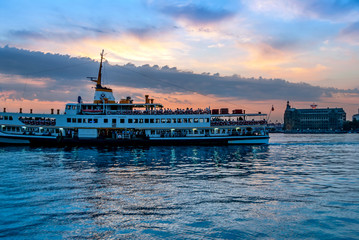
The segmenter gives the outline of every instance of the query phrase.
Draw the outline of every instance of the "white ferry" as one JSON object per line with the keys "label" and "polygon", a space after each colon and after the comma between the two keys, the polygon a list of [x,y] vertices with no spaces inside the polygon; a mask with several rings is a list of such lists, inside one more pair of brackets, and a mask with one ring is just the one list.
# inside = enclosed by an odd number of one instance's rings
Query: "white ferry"
{"label": "white ferry", "polygon": [[117,146],[128,145],[166,145],[189,144],[193,145],[202,144],[214,145],[227,144],[268,144],[269,138],[267,127],[266,114],[257,113],[249,114],[241,109],[234,109],[231,114],[228,108],[214,109],[194,109],[190,108],[173,110],[164,108],[162,104],[156,103],[146,95],[143,103],[134,103],[131,96],[116,102],[111,88],[103,87],[101,81],[103,57],[102,50],[99,71],[97,79],[91,78],[96,84],[93,103],[83,103],[79,96],[77,103],[67,103],[63,115],[58,108],[56,115],[51,108],[51,114],[34,114],[31,109],[29,113],[23,113],[21,107],[19,112],[6,112],[6,107],[0,114],[0,144],[24,144],[57,145],[61,146],[68,145],[113,145]]}

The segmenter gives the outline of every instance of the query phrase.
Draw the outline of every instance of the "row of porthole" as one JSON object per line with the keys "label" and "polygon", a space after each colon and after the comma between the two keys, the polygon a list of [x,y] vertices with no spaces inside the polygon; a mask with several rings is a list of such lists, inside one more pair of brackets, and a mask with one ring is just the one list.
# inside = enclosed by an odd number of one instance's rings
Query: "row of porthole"
{"label": "row of porthole", "polygon": [[[150,118],[152,119],[145,118],[147,119],[128,119],[127,123],[202,123],[206,122],[205,123],[209,122],[209,118],[193,118],[195,119],[189,118],[178,118],[158,119],[160,118],[154,119]],[[67,122],[70,123],[98,123],[100,119],[78,118],[67,118]],[[119,123],[125,123],[125,119],[119,119]],[[108,119],[103,119],[103,123],[108,123]],[[116,123],[117,121],[116,120],[118,119],[112,119],[112,123]]]}
{"label": "row of porthole", "polygon": [[0,120],[13,120],[13,117],[12,116],[8,116],[4,115],[6,116],[0,115]]}

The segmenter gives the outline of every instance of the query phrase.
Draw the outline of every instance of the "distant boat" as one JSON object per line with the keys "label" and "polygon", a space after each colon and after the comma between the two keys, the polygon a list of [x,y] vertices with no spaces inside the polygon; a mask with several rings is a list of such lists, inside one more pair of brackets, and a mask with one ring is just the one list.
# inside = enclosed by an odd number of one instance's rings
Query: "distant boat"
{"label": "distant boat", "polygon": [[113,145],[117,146],[128,145],[155,145],[200,144],[216,145],[223,144],[268,144],[269,138],[267,127],[266,114],[259,113],[249,114],[242,109],[234,109],[230,114],[228,108],[214,109],[198,109],[194,110],[191,108],[170,110],[164,109],[162,104],[156,103],[146,95],[144,103],[133,103],[131,96],[116,102],[111,88],[103,87],[101,79],[102,75],[103,52],[102,50],[98,78],[91,78],[96,84],[93,103],[83,103],[80,96],[77,103],[67,103],[63,114],[58,110],[55,115],[52,108],[51,114],[42,114],[6,112],[0,113],[0,143],[7,144],[74,145],[88,144],[97,145]]}

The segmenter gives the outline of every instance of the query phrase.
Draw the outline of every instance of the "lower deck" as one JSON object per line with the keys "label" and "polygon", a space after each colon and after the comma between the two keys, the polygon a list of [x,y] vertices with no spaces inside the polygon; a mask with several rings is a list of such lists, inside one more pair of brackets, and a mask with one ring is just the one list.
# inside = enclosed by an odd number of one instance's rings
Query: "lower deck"
{"label": "lower deck", "polygon": [[90,129],[76,128],[36,127],[16,127],[2,126],[0,130],[0,143],[5,144],[26,144],[49,145],[79,145],[83,144],[98,145],[187,145],[200,145],[245,144],[268,144],[269,138],[268,133],[264,126],[248,127],[228,127],[181,129],[136,129],[106,128],[98,129],[94,128]]}

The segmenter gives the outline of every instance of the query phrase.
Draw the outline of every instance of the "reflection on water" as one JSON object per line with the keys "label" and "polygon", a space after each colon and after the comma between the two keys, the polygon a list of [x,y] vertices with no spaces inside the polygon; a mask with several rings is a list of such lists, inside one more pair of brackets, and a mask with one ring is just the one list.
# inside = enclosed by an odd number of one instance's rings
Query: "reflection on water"
{"label": "reflection on water", "polygon": [[12,147],[0,148],[0,237],[15,238],[101,238],[112,239],[127,238],[218,239],[251,238],[358,238],[359,220],[359,150],[359,138],[355,135],[278,135],[271,136],[271,144],[266,146],[179,146],[136,148],[46,148]]}

